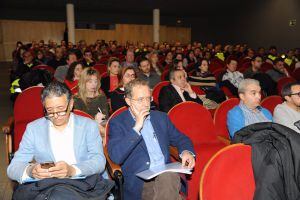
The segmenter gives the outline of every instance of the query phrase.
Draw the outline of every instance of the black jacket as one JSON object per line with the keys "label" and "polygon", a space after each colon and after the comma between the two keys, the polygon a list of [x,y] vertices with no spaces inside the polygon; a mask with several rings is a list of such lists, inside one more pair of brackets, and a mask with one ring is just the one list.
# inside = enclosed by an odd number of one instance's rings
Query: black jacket
{"label": "black jacket", "polygon": [[263,123],[259,123],[248,126],[242,129],[235,134],[233,141],[233,143],[239,143],[241,142],[252,146],[252,164],[255,178],[256,188],[254,198],[256,200],[293,200],[300,199],[300,194],[299,190],[300,184],[300,135],[293,130],[279,124],[268,122]]}
{"label": "black jacket", "polygon": [[[174,87],[170,84],[170,85],[165,86],[160,90],[159,97],[159,107],[160,111],[167,112],[174,106],[182,102],[182,100],[180,96]],[[193,101],[197,103],[202,104],[203,103],[199,97],[197,95],[196,99],[191,98],[187,92],[184,92],[183,94],[186,101]]]}

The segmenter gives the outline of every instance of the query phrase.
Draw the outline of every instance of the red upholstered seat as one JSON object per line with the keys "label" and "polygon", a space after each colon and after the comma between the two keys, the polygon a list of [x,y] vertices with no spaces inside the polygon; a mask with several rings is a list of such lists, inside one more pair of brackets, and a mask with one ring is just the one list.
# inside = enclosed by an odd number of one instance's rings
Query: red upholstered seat
{"label": "red upholstered seat", "polygon": [[216,128],[216,132],[218,136],[221,136],[222,138],[229,139],[229,133],[227,127],[227,114],[229,110],[231,110],[234,106],[238,105],[240,100],[237,98],[231,98],[221,103],[217,109],[216,110],[214,116],[214,123]]}
{"label": "red upholstered seat", "polygon": [[161,81],[165,81],[169,74],[170,70],[166,68],[161,75]]}
{"label": "red upholstered seat", "polygon": [[92,119],[94,119],[92,116],[85,112],[77,109],[74,109],[73,112],[74,114],[85,117]]}
{"label": "red upholstered seat", "polygon": [[230,88],[225,87],[227,86],[222,86],[221,89],[228,98],[235,98],[237,97],[233,95],[229,89]]}
{"label": "red upholstered seat", "polygon": [[269,96],[265,98],[261,101],[261,106],[267,109],[273,114],[274,110],[277,105],[282,103],[283,101],[282,97],[280,96],[275,95],[273,96]]}
{"label": "red upholstered seat", "polygon": [[300,81],[300,68],[295,69],[292,74],[292,75],[296,80]]}
{"label": "red upholstered seat", "polygon": [[34,70],[35,69],[45,70],[51,73],[52,74],[56,73],[55,72],[54,68],[50,67],[52,66],[42,65],[36,65],[38,66],[34,66],[32,69]]}
{"label": "red upholstered seat", "polygon": [[265,72],[273,68],[273,65],[267,62],[264,62],[261,66],[261,71],[264,72]]}
{"label": "red upholstered seat", "polygon": [[247,145],[241,144],[234,144],[226,147],[217,152],[210,160],[207,164],[204,169],[201,177],[200,188],[200,199],[203,200],[252,200],[254,196],[255,188],[255,182],[252,168],[251,155],[251,147]]}
{"label": "red upholstered seat", "polygon": [[198,188],[199,184],[200,176],[205,165],[212,155],[220,149],[227,145],[219,141],[215,133],[215,129],[211,115],[209,111],[201,105],[194,102],[183,102],[178,104],[171,109],[168,114],[175,127],[190,138],[192,140],[197,157],[196,161],[196,165],[193,173],[188,179],[188,197],[186,198],[193,200],[198,198],[199,194]]}
{"label": "red upholstered seat", "polygon": [[277,91],[280,96],[281,92],[281,91],[285,84],[286,85],[288,83],[295,82],[296,80],[294,78],[290,77],[284,77],[280,79],[279,79],[277,83]]}
{"label": "red upholstered seat", "polygon": [[128,109],[125,105],[124,107],[122,107],[117,110],[113,113],[112,114],[109,118],[106,124],[105,129],[105,135],[106,143],[105,143],[106,145],[108,141],[109,125],[109,121],[116,116]]}
{"label": "red upholstered seat", "polygon": [[41,92],[43,88],[43,87],[38,86],[34,86],[26,89],[18,96],[15,102],[14,109],[14,133],[13,137],[14,151],[18,151],[19,144],[25,131],[27,124],[35,120],[44,116],[44,112],[41,100]]}
{"label": "red upholstered seat", "polygon": [[100,75],[104,73],[105,72],[107,72],[107,66],[104,64],[97,64],[92,67],[96,70],[97,70]]}
{"label": "red upholstered seat", "polygon": [[159,101],[158,99],[160,91],[162,87],[170,84],[170,82],[168,81],[163,81],[155,85],[152,91],[153,101],[157,104],[155,105],[159,106]]}
{"label": "red upholstered seat", "polygon": [[191,86],[192,90],[198,95],[205,95],[205,92],[198,86]]}

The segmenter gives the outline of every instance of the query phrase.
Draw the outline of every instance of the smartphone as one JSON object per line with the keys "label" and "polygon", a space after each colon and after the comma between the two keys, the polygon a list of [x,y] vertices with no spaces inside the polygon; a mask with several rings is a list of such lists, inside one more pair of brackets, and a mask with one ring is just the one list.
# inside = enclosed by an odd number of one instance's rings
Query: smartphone
{"label": "smartphone", "polygon": [[40,164],[42,169],[48,169],[55,166],[54,162],[51,161],[47,162],[49,161],[41,163]]}

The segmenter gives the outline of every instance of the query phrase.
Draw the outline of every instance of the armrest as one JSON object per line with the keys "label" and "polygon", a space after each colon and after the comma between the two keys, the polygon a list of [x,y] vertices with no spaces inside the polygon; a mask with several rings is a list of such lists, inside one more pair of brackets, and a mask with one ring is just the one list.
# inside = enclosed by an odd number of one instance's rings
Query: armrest
{"label": "armrest", "polygon": [[172,146],[170,146],[169,149],[171,157],[175,159],[176,161],[180,161],[179,152],[178,154],[178,149],[176,147]]}
{"label": "armrest", "polygon": [[113,174],[114,176],[117,171],[118,171],[122,173],[121,168],[121,167],[113,162],[110,158],[108,154],[107,148],[105,146],[104,148],[104,152],[107,162],[107,167],[111,176],[113,177]]}
{"label": "armrest", "polygon": [[14,117],[12,116],[10,117],[9,117],[7,121],[3,124],[2,128],[2,132],[6,134],[11,134],[11,133],[13,129],[14,121]]}

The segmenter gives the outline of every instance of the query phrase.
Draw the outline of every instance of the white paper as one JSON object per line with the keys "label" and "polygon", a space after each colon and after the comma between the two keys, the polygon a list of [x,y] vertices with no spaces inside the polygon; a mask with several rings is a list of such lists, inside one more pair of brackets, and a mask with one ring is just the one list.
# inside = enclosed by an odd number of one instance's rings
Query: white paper
{"label": "white paper", "polygon": [[149,180],[165,172],[175,172],[179,173],[190,174],[192,173],[191,169],[190,169],[186,167],[182,167],[182,164],[178,162],[173,162],[175,163],[171,163],[164,165],[159,166],[143,171],[138,173],[135,175],[143,179],[148,180]]}

